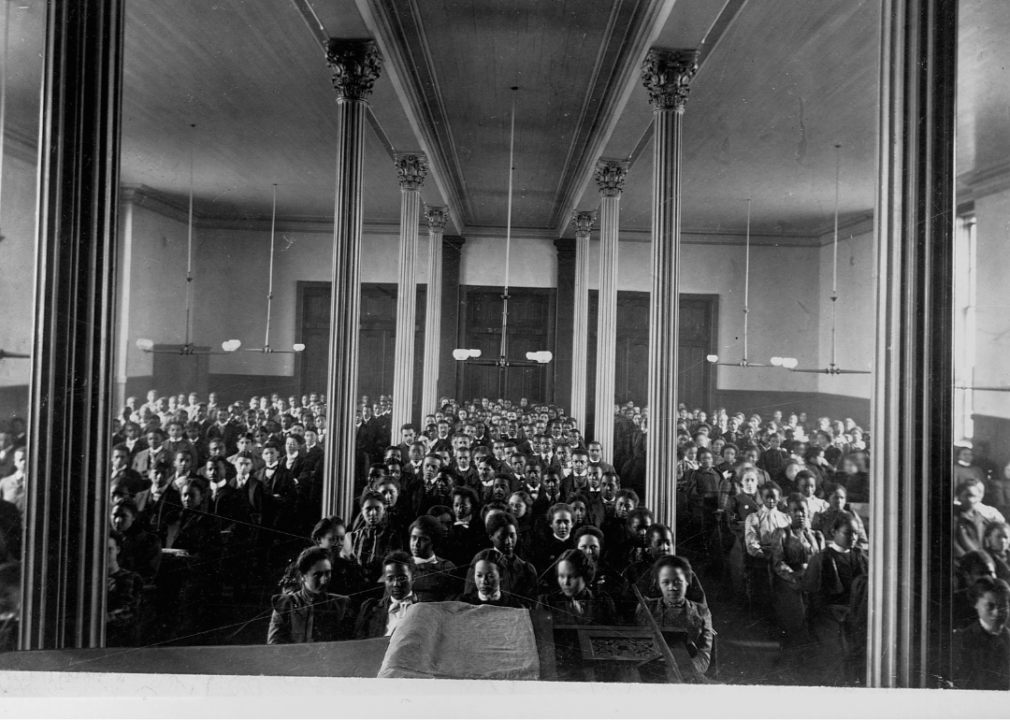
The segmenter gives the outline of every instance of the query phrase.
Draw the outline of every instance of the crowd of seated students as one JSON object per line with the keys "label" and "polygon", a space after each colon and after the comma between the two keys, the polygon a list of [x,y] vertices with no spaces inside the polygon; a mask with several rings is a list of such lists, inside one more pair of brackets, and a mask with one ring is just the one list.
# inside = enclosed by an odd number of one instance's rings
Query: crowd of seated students
{"label": "crowd of seated students", "polygon": [[[411,603],[449,600],[514,607],[547,607],[560,624],[645,625],[649,614],[665,628],[682,630],[690,640],[691,665],[680,668],[686,678],[702,678],[711,659],[714,632],[707,596],[690,562],[727,567],[740,594],[775,618],[784,646],[813,654],[828,678],[843,684],[858,681],[861,634],[865,633],[866,529],[849,501],[867,502],[868,435],[851,421],[834,423],[825,418],[807,430],[801,417],[746,418],[716,410],[710,423],[704,412],[681,409],[676,476],[683,541],[677,548],[673,532],[642,505],[640,492],[625,486],[615,468],[619,461],[634,470],[648,421],[621,408],[624,457],[609,456],[601,442],[587,442],[561,408],[483,399],[462,405],[447,400],[418,427],[407,424],[394,438],[389,426],[389,398],[383,396],[375,409],[365,402],[359,416],[357,449],[364,467],[354,487],[357,500],[353,519],[323,518],[317,532],[336,525],[344,535],[343,545],[313,539],[331,555],[329,590],[347,598],[350,609],[335,639],[389,635]],[[294,605],[274,599],[272,626],[282,626]],[[294,567],[287,574],[286,593],[303,592]],[[338,573],[334,570],[338,563],[357,568]]]}
{"label": "crowd of seated students", "polygon": [[274,587],[279,575],[296,560],[322,513],[321,496],[326,411],[317,394],[301,398],[258,397],[220,407],[213,392],[205,403],[196,394],[162,397],[153,389],[142,406],[130,397],[117,420],[110,455],[111,520],[108,643],[124,645],[169,641],[187,644],[222,642],[218,629],[227,624],[237,606],[259,607],[258,587]]}
{"label": "crowd of seated students", "polygon": [[957,688],[983,690],[1010,690],[1010,630],[1007,626],[1010,612],[1010,527],[1006,520],[1010,507],[1010,463],[1001,471],[983,456],[977,459],[971,446],[955,446],[953,529],[953,551],[955,568],[953,605],[954,639],[954,667],[952,685]]}

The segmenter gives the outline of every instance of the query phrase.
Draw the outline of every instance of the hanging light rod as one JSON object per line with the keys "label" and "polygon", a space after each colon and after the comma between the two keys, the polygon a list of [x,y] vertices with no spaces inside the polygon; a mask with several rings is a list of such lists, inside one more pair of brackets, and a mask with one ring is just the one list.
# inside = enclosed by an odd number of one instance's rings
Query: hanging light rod
{"label": "hanging light rod", "polygon": [[516,91],[520,88],[511,86],[512,97],[509,166],[506,247],[504,291],[501,297],[503,301],[501,341],[499,356],[495,358],[481,359],[482,351],[478,349],[467,349],[461,348],[453,350],[453,357],[458,361],[475,365],[494,366],[505,368],[514,366],[523,367],[537,366],[551,362],[553,355],[550,351],[541,351],[527,352],[525,361],[508,358],[507,334],[508,314],[510,257],[512,217],[515,123]]}
{"label": "hanging light rod", "polygon": [[269,354],[285,354],[298,353],[304,351],[305,345],[301,343],[295,343],[290,350],[279,350],[273,349],[270,343],[270,334],[272,310],[274,264],[275,252],[276,219],[277,197],[277,186],[275,182],[272,187],[273,192],[270,249],[269,272],[267,299],[266,324],[264,344],[262,348],[242,348],[241,340],[235,339],[227,340],[222,343],[222,349],[227,353],[235,352],[241,349],[245,352],[255,352]]}
{"label": "hanging light rod", "polygon": [[[191,136],[190,149],[187,242],[186,296],[185,303],[185,342],[181,345],[170,345],[159,347],[149,338],[139,338],[136,342],[136,346],[145,353],[160,354],[191,355],[213,355],[224,354],[219,351],[196,347],[191,339],[193,263],[194,193],[194,176],[193,172],[195,133]],[[190,128],[195,131],[196,124],[190,124]]]}
{"label": "hanging light rod", "polygon": [[962,390],[969,390],[981,392],[1010,392],[1010,386],[974,386],[956,385],[952,388]]}
{"label": "hanging light rod", "polygon": [[768,367],[766,363],[751,362],[748,357],[749,309],[749,279],[750,257],[751,209],[752,198],[747,197],[746,249],[745,254],[745,275],[743,317],[743,352],[742,359],[738,362],[721,362],[718,354],[710,354],[706,358],[709,363],[720,366],[748,368],[753,367]]}
{"label": "hanging light rod", "polygon": [[833,282],[831,300],[831,359],[827,368],[788,368],[794,372],[833,375],[854,375],[871,374],[871,370],[840,369],[837,364],[836,347],[837,301],[839,297],[838,288],[838,252],[839,238],[840,154],[841,144],[835,144],[836,166],[833,247]]}

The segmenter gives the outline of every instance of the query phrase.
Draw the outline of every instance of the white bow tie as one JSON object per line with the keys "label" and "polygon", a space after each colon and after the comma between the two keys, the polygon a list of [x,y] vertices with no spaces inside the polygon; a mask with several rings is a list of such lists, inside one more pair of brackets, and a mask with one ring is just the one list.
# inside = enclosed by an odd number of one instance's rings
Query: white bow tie
{"label": "white bow tie", "polygon": [[438,563],[438,559],[434,554],[429,558],[420,558],[416,556],[412,557],[415,566],[419,566]]}
{"label": "white bow tie", "polygon": [[467,529],[469,528],[469,521],[457,521],[453,524],[456,526],[461,526]]}

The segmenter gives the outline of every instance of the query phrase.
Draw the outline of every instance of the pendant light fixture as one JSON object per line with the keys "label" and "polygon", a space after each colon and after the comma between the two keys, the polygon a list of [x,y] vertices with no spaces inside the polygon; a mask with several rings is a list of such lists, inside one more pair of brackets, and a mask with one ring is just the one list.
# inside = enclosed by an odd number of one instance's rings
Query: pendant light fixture
{"label": "pendant light fixture", "polygon": [[[187,236],[187,259],[185,309],[185,343],[176,349],[164,348],[157,348],[153,340],[146,338],[139,338],[136,342],[136,346],[146,353],[163,354],[194,355],[211,355],[224,353],[216,351],[197,349],[191,341],[192,311],[193,256],[194,203],[193,146],[196,137],[194,131],[190,145],[189,190]],[[191,123],[190,128],[195,131],[196,125]]]}
{"label": "pendant light fixture", "polygon": [[273,183],[273,189],[271,229],[269,271],[264,344],[262,348],[241,348],[241,341],[236,338],[222,342],[222,349],[228,353],[240,350],[247,352],[256,352],[270,354],[282,353],[286,354],[302,352],[305,348],[304,344],[298,343],[294,344],[291,350],[278,350],[271,347],[270,340],[270,335],[272,311],[273,284],[276,230],[277,183]]}
{"label": "pendant light fixture", "polygon": [[836,164],[833,252],[833,282],[831,300],[831,355],[830,362],[827,368],[787,368],[795,372],[833,375],[852,374],[871,374],[871,370],[843,369],[838,367],[836,352],[836,327],[838,291],[838,255],[839,233],[839,198],[840,176],[840,144],[835,144]]}
{"label": "pendant light fixture", "polygon": [[526,353],[526,361],[509,359],[507,339],[508,319],[509,285],[513,188],[516,95],[518,87],[513,86],[512,96],[509,169],[505,269],[502,318],[500,353],[498,358],[481,360],[482,351],[478,349],[454,349],[453,356],[456,360],[476,365],[497,366],[503,368],[514,366],[534,366],[550,363],[554,355],[549,351],[532,351]]}
{"label": "pendant light fixture", "polygon": [[[749,284],[751,232],[751,208],[752,198],[747,198],[747,207],[746,237],[745,250],[745,273],[743,315],[743,350],[742,359],[738,362],[721,362],[719,356],[715,354],[708,355],[706,359],[713,365],[721,366],[746,368],[753,367],[767,367],[769,364],[750,361],[748,356],[749,344]],[[794,359],[785,359],[794,362]],[[775,364],[774,358],[772,364]]]}

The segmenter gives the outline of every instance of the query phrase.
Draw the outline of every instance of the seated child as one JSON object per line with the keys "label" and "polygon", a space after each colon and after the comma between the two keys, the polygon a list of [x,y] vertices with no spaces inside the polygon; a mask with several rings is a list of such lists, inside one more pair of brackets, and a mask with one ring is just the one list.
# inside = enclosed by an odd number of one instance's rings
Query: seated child
{"label": "seated child", "polygon": [[312,547],[302,551],[296,563],[301,585],[299,590],[274,596],[272,602],[273,608],[267,640],[268,644],[285,644],[333,641],[347,639],[350,634],[350,622],[353,617],[350,597],[326,592],[331,576],[331,553],[327,548]]}
{"label": "seated child", "polygon": [[987,527],[984,542],[984,548],[993,559],[997,578],[1005,581],[1010,582],[1010,524],[993,522]]}
{"label": "seated child", "polygon": [[770,545],[771,537],[775,530],[789,526],[791,522],[790,518],[778,508],[781,495],[781,490],[775,482],[770,482],[761,489],[762,505],[757,512],[748,515],[745,522],[745,544],[748,554],[753,558],[770,559]]}
{"label": "seated child", "polygon": [[382,560],[382,581],[384,585],[384,594],[382,598],[370,598],[363,603],[357,618],[354,635],[358,638],[365,638],[390,636],[401,621],[412,604],[420,601],[413,591],[413,579],[415,568],[410,556],[401,551],[393,551]]}
{"label": "seated child", "polygon": [[996,578],[996,568],[993,559],[985,550],[970,551],[957,562],[952,597],[952,621],[955,629],[967,626],[974,622],[976,613],[969,592],[970,588],[981,578]]}
{"label": "seated child", "polygon": [[744,536],[747,555],[744,559],[745,574],[748,582],[749,598],[761,610],[770,610],[771,600],[771,559],[770,546],[772,534],[779,528],[788,527],[791,522],[790,518],[778,508],[781,496],[781,490],[777,483],[770,481],[761,488],[762,506],[755,512],[748,515],[744,525]]}
{"label": "seated child", "polygon": [[[489,539],[493,549],[499,552],[500,581],[501,589],[522,603],[530,603],[536,595],[538,576],[535,567],[518,556],[515,551],[519,543],[517,520],[509,513],[499,513],[490,517],[486,526]],[[470,594],[476,590],[472,563],[466,579],[464,594]]]}
{"label": "seated child", "polygon": [[809,604],[808,614],[811,632],[819,647],[819,664],[822,671],[821,684],[834,685],[858,682],[865,662],[867,561],[865,555],[855,546],[856,524],[849,514],[839,514],[830,528],[830,539],[825,549],[812,557],[803,576],[801,587],[808,594]]}
{"label": "seated child", "polygon": [[490,605],[500,607],[512,607],[517,608],[525,606],[518,597],[502,589],[501,583],[505,562],[504,556],[498,549],[491,548],[480,551],[474,558],[471,567],[474,589],[460,596],[459,601],[475,605]]}
{"label": "seated child", "polygon": [[827,495],[828,509],[822,512],[818,517],[811,519],[811,527],[826,535],[837,516],[842,513],[849,514],[858,528],[856,546],[864,552],[868,551],[868,540],[865,528],[860,516],[849,508],[847,504],[847,489],[841,484],[833,485],[827,484],[829,494]]}
{"label": "seated child", "polygon": [[511,495],[508,502],[511,512],[517,521],[517,530],[519,534],[519,544],[516,549],[519,555],[525,558],[531,555],[534,534],[534,528],[532,511],[533,507],[533,500],[526,491],[520,490]]}
{"label": "seated child", "polygon": [[596,569],[595,578],[589,587],[595,595],[606,594],[613,600],[624,598],[626,591],[626,584],[620,572],[603,559],[604,534],[598,528],[591,525],[584,525],[573,533],[573,538],[576,548],[584,552],[595,563]]}
{"label": "seated child", "polygon": [[960,506],[955,506],[953,552],[956,560],[969,552],[982,549],[987,525],[994,522],[1005,523],[1005,518],[996,509],[982,503],[985,490],[984,483],[976,478],[967,478],[958,484],[956,494]]}
{"label": "seated child", "polygon": [[413,579],[413,589],[420,602],[438,602],[447,600],[459,593],[459,583],[455,573],[456,567],[452,562],[438,557],[434,552],[444,542],[444,529],[437,519],[429,515],[424,515],[417,518],[409,527],[409,547],[415,569]]}
{"label": "seated child", "polygon": [[826,548],[826,541],[821,533],[810,528],[807,499],[799,493],[790,494],[787,502],[791,523],[789,527],[776,529],[771,536],[770,548],[773,576],[772,580],[773,602],[777,623],[784,637],[784,646],[790,648],[804,647],[808,642],[806,627],[807,610],[806,601],[802,587],[804,575],[812,557]]}
{"label": "seated child", "polygon": [[661,556],[654,564],[652,572],[653,584],[661,591],[657,597],[646,598],[645,604],[638,604],[636,611],[636,624],[651,627],[648,618],[650,614],[661,629],[683,631],[686,635],[684,645],[691,659],[690,666],[680,666],[681,673],[687,681],[702,682],[700,678],[709,668],[715,632],[712,624],[711,613],[706,605],[693,602],[686,597],[693,575],[690,563],[686,559],[672,555]]}
{"label": "seated child", "polygon": [[639,497],[635,491],[630,489],[619,489],[615,494],[613,514],[605,519],[600,527],[605,536],[607,552],[612,555],[613,563],[618,564],[623,560],[621,556],[630,541],[628,523],[628,515],[637,508],[640,502]]}
{"label": "seated child", "polygon": [[538,606],[551,610],[555,625],[609,625],[614,621],[615,609],[612,600],[606,594],[594,595],[589,588],[595,577],[595,565],[588,555],[578,549],[570,549],[563,552],[558,559],[554,575],[558,589],[538,596]]}
{"label": "seated child", "polygon": [[[627,589],[626,599],[630,622],[638,604],[637,596],[631,587],[635,585],[644,597],[658,597],[661,589],[654,584],[654,576],[653,571],[656,561],[675,552],[675,538],[672,530],[668,525],[655,523],[649,526],[646,532],[646,553],[643,559],[628,566],[622,575]],[[696,574],[691,573],[687,596],[692,602],[703,605],[707,605],[707,598]]]}
{"label": "seated child", "polygon": [[[346,532],[346,524],[339,516],[323,517],[314,527],[311,534],[311,539],[314,546],[325,548],[330,551],[331,569],[331,576],[327,587],[329,591],[336,591],[351,598],[356,607],[358,594],[366,589],[363,570],[354,557],[349,554],[345,548]],[[302,588],[301,578],[298,572],[296,559],[287,569],[279,584],[282,592],[296,592]]]}
{"label": "seated child", "polygon": [[106,647],[135,647],[139,645],[140,606],[144,582],[139,574],[128,569],[121,568],[118,561],[122,550],[123,540],[121,533],[114,530],[109,535],[107,556],[108,586],[106,609]]}
{"label": "seated child", "polygon": [[444,556],[460,570],[468,568],[472,557],[487,545],[485,530],[478,511],[479,501],[476,493],[472,488],[465,486],[457,486],[452,489],[452,506],[454,521],[443,550]]}
{"label": "seated child", "polygon": [[[619,556],[612,561],[614,565],[621,568],[623,574],[630,566],[643,562],[652,562],[649,550],[649,532],[655,521],[652,511],[647,508],[640,506],[628,513],[626,539],[624,547],[618,549]],[[670,554],[672,554],[672,538]]]}
{"label": "seated child", "polygon": [[725,521],[734,540],[733,545],[729,553],[728,562],[732,587],[738,593],[744,590],[745,523],[748,516],[760,510],[761,502],[758,491],[759,477],[757,468],[749,463],[742,463],[736,469],[739,492],[728,500],[725,509]]}
{"label": "seated child", "polygon": [[382,559],[392,551],[401,549],[400,538],[394,529],[384,523],[386,505],[384,498],[375,491],[365,491],[361,497],[361,516],[364,521],[364,526],[347,534],[347,544],[353,557],[357,559],[364,572],[367,588],[379,582],[382,572]]}
{"label": "seated child", "polygon": [[797,473],[794,481],[796,492],[801,496],[806,507],[806,514],[808,523],[811,527],[821,514],[829,509],[828,502],[815,496],[818,484],[816,477],[808,470],[802,470]]}
{"label": "seated child", "polygon": [[564,503],[556,503],[549,510],[546,516],[547,522],[547,532],[542,535],[534,549],[534,553],[531,561],[538,572],[541,578],[554,574],[554,565],[563,553],[573,548],[571,535],[573,519],[571,507]]}
{"label": "seated child", "polygon": [[985,690],[1010,690],[1010,631],[1007,627],[1007,621],[1010,614],[1010,586],[1004,580],[985,577],[975,582],[969,589],[969,597],[976,614],[976,620],[966,628],[954,631],[953,685],[958,689]]}

